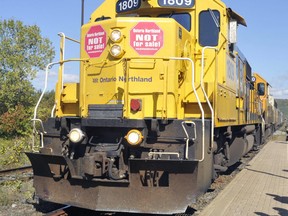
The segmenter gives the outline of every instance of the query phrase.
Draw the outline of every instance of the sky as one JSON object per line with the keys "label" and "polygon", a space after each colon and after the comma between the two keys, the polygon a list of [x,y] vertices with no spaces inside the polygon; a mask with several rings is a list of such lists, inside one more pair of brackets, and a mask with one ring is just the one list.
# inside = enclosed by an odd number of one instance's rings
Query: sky
{"label": "sky", "polygon": [[[226,5],[246,19],[247,27],[239,25],[238,30],[237,42],[238,46],[247,59],[252,68],[253,72],[257,72],[267,80],[272,87],[272,93],[275,98],[288,99],[288,15],[287,11],[288,7],[288,1],[284,0],[277,0],[273,1],[267,0],[223,0]],[[56,52],[55,61],[59,61],[59,48],[60,38],[56,35],[60,32],[64,32],[68,36],[80,40],[81,11],[81,0],[21,0],[0,0],[0,20],[14,18],[12,19],[20,20],[27,25],[37,25],[40,27],[42,36],[49,38],[52,42]],[[74,72],[79,70],[78,64],[70,63],[65,66],[65,81],[74,81],[79,76]],[[102,0],[85,0],[85,21],[87,22],[91,13],[104,1]],[[79,57],[79,45],[67,41],[66,48],[65,59]],[[50,70],[49,83],[49,88],[54,88],[56,81],[58,68],[55,66]],[[38,73],[38,78],[33,82],[36,88],[41,89],[44,85],[44,71]]]}

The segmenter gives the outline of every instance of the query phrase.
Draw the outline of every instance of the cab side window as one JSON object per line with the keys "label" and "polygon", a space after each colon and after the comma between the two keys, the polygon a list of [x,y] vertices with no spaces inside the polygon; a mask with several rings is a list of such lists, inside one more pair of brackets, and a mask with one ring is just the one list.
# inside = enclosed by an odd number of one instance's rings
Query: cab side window
{"label": "cab side window", "polygon": [[202,11],[199,15],[199,42],[201,46],[217,46],[218,44],[219,35],[220,29],[220,12],[216,10],[210,10],[210,9],[206,11]]}
{"label": "cab side window", "polygon": [[191,17],[189,13],[174,13],[170,14],[162,14],[157,17],[165,17],[172,18],[181,25],[188,31],[191,31]]}
{"label": "cab side window", "polygon": [[265,94],[265,84],[263,83],[258,83],[257,90],[258,88],[258,93],[260,96],[264,96]]}

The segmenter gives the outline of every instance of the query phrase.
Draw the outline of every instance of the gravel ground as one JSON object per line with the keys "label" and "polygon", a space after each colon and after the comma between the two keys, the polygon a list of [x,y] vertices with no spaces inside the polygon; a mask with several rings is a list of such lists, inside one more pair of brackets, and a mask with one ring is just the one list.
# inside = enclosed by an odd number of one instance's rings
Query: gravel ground
{"label": "gravel ground", "polygon": [[[34,196],[33,180],[31,179],[23,181],[18,179],[15,176],[10,179],[4,181],[4,180],[0,178],[0,216],[41,216],[48,212],[60,207],[61,206],[52,203],[42,202],[36,199]],[[224,174],[217,178],[206,193],[197,199],[196,203],[192,204],[186,215],[190,215],[197,216],[217,195],[228,184],[249,162],[257,153],[259,151],[252,151],[233,167],[232,171],[228,171]],[[274,140],[286,140],[286,133],[281,131],[277,131],[272,138]]]}

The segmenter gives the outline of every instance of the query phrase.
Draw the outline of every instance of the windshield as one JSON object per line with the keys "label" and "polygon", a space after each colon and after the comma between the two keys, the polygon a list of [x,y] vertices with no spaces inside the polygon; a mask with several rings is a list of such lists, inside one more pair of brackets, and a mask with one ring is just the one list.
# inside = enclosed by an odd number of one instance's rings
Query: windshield
{"label": "windshield", "polygon": [[159,17],[164,18],[162,17],[172,18],[185,28],[186,30],[190,31],[191,29],[191,17],[189,13],[172,13],[170,14],[162,14],[157,17]]}

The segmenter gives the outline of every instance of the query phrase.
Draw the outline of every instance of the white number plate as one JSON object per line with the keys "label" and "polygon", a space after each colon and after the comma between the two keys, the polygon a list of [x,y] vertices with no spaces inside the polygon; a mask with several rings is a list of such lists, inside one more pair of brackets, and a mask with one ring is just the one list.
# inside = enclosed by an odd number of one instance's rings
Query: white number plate
{"label": "white number plate", "polygon": [[185,8],[189,8],[193,7],[195,2],[194,1],[196,0],[158,0],[158,2],[159,6],[170,7],[176,7]]}
{"label": "white number plate", "polygon": [[118,13],[134,10],[138,9],[141,5],[141,0],[119,0],[116,4],[116,12]]}

